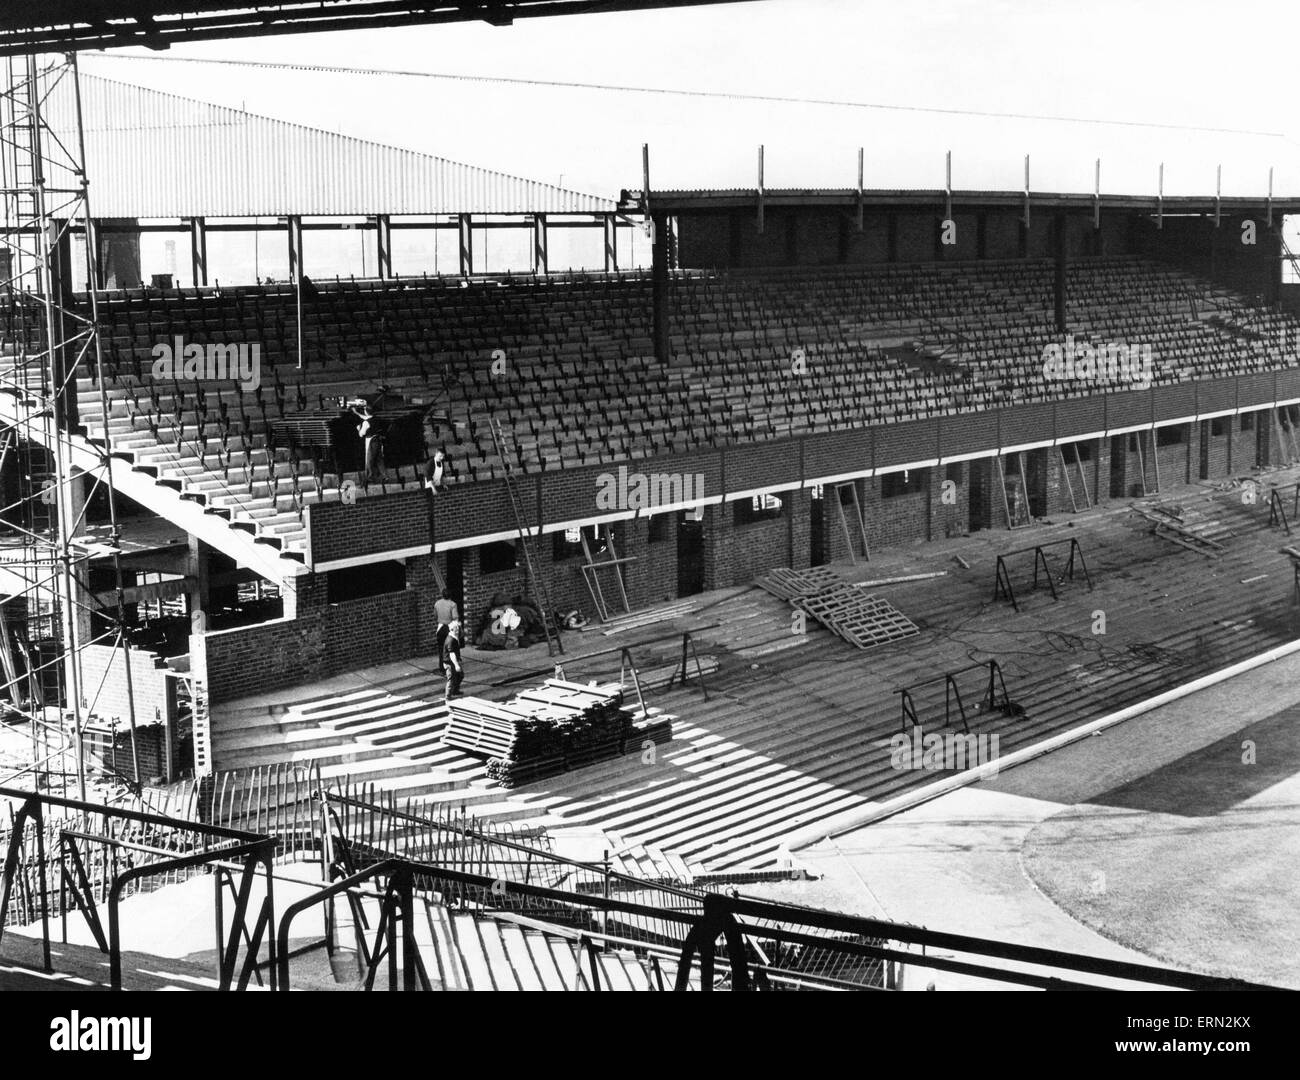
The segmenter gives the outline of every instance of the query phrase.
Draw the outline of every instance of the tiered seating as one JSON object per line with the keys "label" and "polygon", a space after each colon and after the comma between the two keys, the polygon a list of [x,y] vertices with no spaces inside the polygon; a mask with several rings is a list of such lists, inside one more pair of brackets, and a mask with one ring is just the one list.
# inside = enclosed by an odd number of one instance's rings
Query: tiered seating
{"label": "tiered seating", "polygon": [[[373,391],[379,385],[450,418],[430,439],[447,448],[447,479],[451,483],[496,478],[505,466],[486,420],[495,414],[505,426],[504,455],[524,473],[625,461],[655,455],[1085,395],[1131,383],[1046,378],[1042,350],[1062,337],[1054,327],[1051,264],[1019,261],[676,275],[671,284],[671,362],[663,366],[653,359],[651,289],[647,276],[536,278],[471,283],[438,279],[320,283],[304,301],[301,369],[296,298],[290,286],[106,294],[99,304],[114,447],[204,504],[288,551],[302,550],[304,507],[337,496],[344,479],[354,480],[363,493],[418,484],[414,469],[389,470],[381,480],[327,474],[321,461],[269,441],[270,422],[319,406],[322,398]],[[1292,363],[1300,322],[1280,313],[1262,312],[1175,269],[1136,260],[1106,258],[1074,264],[1067,279],[1072,333],[1078,343],[1151,345],[1155,385],[1278,369]],[[179,337],[186,343],[247,343],[261,346],[261,385],[256,391],[182,380],[159,385],[150,372],[153,346]],[[88,381],[81,387],[90,414],[96,411],[98,388]]]}

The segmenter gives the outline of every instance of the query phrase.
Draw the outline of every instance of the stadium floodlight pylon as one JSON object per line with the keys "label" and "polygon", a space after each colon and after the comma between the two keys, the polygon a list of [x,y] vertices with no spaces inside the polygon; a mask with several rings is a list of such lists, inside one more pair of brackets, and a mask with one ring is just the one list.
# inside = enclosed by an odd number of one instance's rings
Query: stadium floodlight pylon
{"label": "stadium floodlight pylon", "polygon": [[[87,648],[108,644],[121,651],[135,784],[141,780],[135,742],[135,706],[125,622],[118,523],[112,478],[112,460],[95,293],[97,256],[90,210],[76,57],[9,56],[0,88],[0,286],[3,322],[0,326],[0,610],[1,693],[8,698],[7,709],[27,719],[32,735],[31,777],[37,790],[48,786],[56,773],[66,780],[67,753],[73,753],[78,797],[86,799],[85,725],[95,714],[105,677],[88,686],[83,661]],[[111,559],[116,604],[108,609],[96,602],[90,579],[91,560]],[[85,302],[78,305],[73,297],[72,236],[79,230],[84,237]],[[98,388],[96,428],[104,438],[88,439],[86,405],[78,401],[79,379]],[[73,105],[74,122],[56,131],[49,119],[51,99],[55,89]],[[107,526],[93,527],[87,514],[93,499],[107,507]],[[102,616],[98,631],[91,614]]]}

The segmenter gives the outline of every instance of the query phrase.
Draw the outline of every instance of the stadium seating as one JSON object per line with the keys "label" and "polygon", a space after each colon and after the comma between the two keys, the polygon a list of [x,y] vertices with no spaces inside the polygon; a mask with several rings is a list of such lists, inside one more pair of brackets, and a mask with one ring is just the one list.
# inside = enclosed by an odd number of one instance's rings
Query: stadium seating
{"label": "stadium seating", "polygon": [[[486,420],[500,418],[510,465],[529,473],[1087,395],[1127,383],[1047,379],[1042,360],[1044,346],[1060,340],[1053,317],[1053,266],[1046,261],[986,262],[673,275],[670,283],[671,359],[663,366],[653,358],[651,283],[647,275],[528,277],[478,283],[452,279],[317,283],[303,302],[300,368],[297,298],[291,285],[230,289],[116,291],[98,297],[114,449],[288,553],[303,550],[305,506],[337,496],[345,479],[366,493],[419,485],[417,469],[388,470],[382,479],[326,473],[321,461],[269,441],[270,422],[320,405],[323,398],[372,392],[380,385],[447,418],[427,440],[446,447],[448,483],[497,478],[505,467]],[[1069,330],[1078,342],[1151,345],[1154,385],[1275,370],[1291,363],[1285,343],[1300,336],[1300,322],[1278,312],[1262,311],[1175,268],[1129,258],[1098,258],[1068,269]],[[260,347],[261,386],[244,394],[236,384],[153,380],[152,348],[179,336],[189,343],[243,343]],[[100,390],[86,379],[80,388],[89,403]]]}

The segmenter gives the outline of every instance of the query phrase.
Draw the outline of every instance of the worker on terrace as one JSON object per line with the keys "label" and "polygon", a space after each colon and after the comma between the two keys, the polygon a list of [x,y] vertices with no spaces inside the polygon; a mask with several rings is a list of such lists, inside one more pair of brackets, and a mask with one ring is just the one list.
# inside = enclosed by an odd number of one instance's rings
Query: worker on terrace
{"label": "worker on terrace", "polygon": [[461,656],[461,624],[459,620],[453,620],[448,626],[445,640],[441,650],[441,655],[446,678],[445,700],[449,701],[453,698],[460,696],[460,688],[464,675],[464,671]]}
{"label": "worker on terrace", "polygon": [[445,453],[442,449],[438,449],[427,459],[425,469],[425,487],[436,493],[443,485],[445,469]]}
{"label": "worker on terrace", "polygon": [[374,413],[369,403],[362,399],[351,406],[350,410],[357,419],[357,435],[362,441],[364,449],[364,468],[367,479],[381,479],[383,468],[383,436],[381,431],[377,430]]}
{"label": "worker on terrace", "polygon": [[441,664],[442,650],[451,623],[459,621],[460,615],[456,602],[450,598],[448,591],[444,588],[435,602],[434,609],[436,628],[436,640],[438,656]]}

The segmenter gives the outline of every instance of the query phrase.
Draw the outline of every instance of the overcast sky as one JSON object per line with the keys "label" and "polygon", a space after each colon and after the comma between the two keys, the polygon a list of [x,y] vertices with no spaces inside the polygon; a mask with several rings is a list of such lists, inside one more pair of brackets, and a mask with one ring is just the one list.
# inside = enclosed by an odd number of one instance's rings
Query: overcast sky
{"label": "overcast sky", "polygon": [[[1300,81],[1284,59],[1300,25],[1296,3],[1078,0],[936,0],[925,5],[844,0],[755,0],[706,8],[525,20],[505,28],[477,24],[283,37],[83,56],[86,71],[262,114],[448,157],[607,196],[641,184],[641,143],[651,146],[652,184],[658,188],[754,187],[757,144],[766,144],[767,186],[843,187],[856,183],[856,147],[866,147],[868,187],[943,187],[944,151],[953,150],[955,188],[1020,189],[1024,156],[1031,153],[1033,189],[1092,191],[1097,156],[1106,192],[1152,192],[1163,160],[1166,194],[1213,193],[1216,164],[1223,164],[1223,194],[1263,195],[1272,164],[1277,194],[1300,195],[1300,130],[1294,106]],[[369,67],[450,74],[830,99],[900,107],[892,109],[760,102],[409,77],[311,73],[137,59],[137,55]],[[980,111],[1118,121],[1110,124],[958,115],[917,109]]]}

